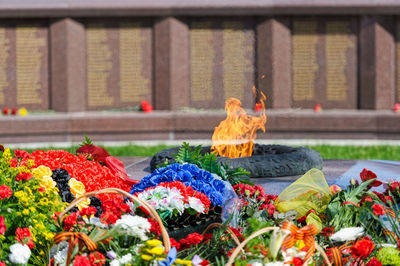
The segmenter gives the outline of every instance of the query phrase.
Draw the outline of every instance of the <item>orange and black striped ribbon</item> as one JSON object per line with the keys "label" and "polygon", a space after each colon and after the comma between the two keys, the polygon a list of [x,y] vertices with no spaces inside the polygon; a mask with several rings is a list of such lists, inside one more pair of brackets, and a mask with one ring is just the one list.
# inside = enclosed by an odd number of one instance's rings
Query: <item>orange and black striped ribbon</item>
{"label": "orange and black striped ribbon", "polygon": [[330,249],[331,252],[332,253],[328,256],[333,266],[342,266],[343,264],[342,255],[342,251],[346,249],[351,248],[354,242],[352,241],[344,244],[339,247],[334,247]]}
{"label": "orange and black striped ribbon", "polygon": [[300,229],[295,225],[292,223],[285,221],[282,226],[282,229],[290,231],[291,234],[286,237],[282,244],[283,247],[287,249],[293,247],[298,240],[303,240],[304,244],[307,249],[306,254],[304,261],[306,261],[314,254],[315,250],[315,242],[314,237],[318,232],[318,228],[313,224],[305,226]]}
{"label": "orange and black striped ribbon", "polygon": [[[54,238],[55,243],[58,243],[62,241],[68,241],[71,243],[77,242],[82,243],[87,247],[89,251],[93,251],[97,249],[98,245],[88,236],[84,233],[76,232],[62,232],[58,234],[57,234]],[[80,248],[82,247],[81,245]]]}

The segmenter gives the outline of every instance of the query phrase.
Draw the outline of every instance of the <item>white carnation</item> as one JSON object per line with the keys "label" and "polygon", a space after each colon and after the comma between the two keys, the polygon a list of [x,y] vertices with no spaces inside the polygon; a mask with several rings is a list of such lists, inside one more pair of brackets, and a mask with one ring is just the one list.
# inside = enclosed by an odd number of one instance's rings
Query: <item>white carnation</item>
{"label": "white carnation", "polygon": [[128,254],[118,259],[116,259],[112,261],[111,260],[110,266],[117,266],[124,265],[131,262],[133,257],[132,256],[131,254]]}
{"label": "white carnation", "polygon": [[150,232],[151,225],[146,218],[141,217],[137,216],[127,215],[123,215],[115,224],[119,233],[140,238],[143,241],[148,239],[146,233]]}
{"label": "white carnation", "polygon": [[347,227],[349,228],[344,228],[333,234],[330,238],[333,241],[339,241],[343,242],[348,241],[352,241],[361,236],[364,234],[364,229],[361,227]]}
{"label": "white carnation", "polygon": [[10,252],[9,259],[12,263],[19,264],[26,264],[28,261],[30,257],[31,253],[31,251],[27,245],[23,245],[19,243],[17,243],[10,246]]}
{"label": "white carnation", "polygon": [[204,205],[201,201],[200,199],[193,197],[189,197],[189,204],[190,208],[191,208],[198,212],[199,213],[203,213],[205,209]]}
{"label": "white carnation", "polygon": [[283,262],[279,261],[275,262],[270,262],[264,265],[267,266],[283,266],[287,265]]}

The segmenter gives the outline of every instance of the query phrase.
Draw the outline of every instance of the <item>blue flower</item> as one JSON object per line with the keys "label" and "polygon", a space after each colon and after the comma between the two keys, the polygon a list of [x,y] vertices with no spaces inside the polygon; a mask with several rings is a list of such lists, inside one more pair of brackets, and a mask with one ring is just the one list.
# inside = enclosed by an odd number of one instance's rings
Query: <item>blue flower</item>
{"label": "blue flower", "polygon": [[161,266],[170,266],[176,261],[177,257],[177,251],[175,247],[172,247],[168,253],[166,260],[158,261],[158,265]]}
{"label": "blue flower", "polygon": [[202,169],[200,169],[197,174],[196,176],[198,180],[201,180],[206,182],[210,182],[214,179],[211,173]]}
{"label": "blue flower", "polygon": [[216,179],[214,179],[211,183],[212,185],[218,192],[223,193],[225,189],[225,183],[223,181]]}

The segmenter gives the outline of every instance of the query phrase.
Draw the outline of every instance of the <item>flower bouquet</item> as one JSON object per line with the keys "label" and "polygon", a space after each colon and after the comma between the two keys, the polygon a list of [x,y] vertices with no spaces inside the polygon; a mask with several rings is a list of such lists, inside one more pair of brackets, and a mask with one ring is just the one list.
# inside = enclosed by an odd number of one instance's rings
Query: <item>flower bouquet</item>
{"label": "flower bouquet", "polygon": [[169,231],[175,234],[181,229],[188,228],[192,231],[196,227],[198,232],[205,229],[209,223],[221,221],[221,208],[224,202],[224,195],[226,188],[225,182],[215,177],[209,172],[204,170],[193,164],[181,164],[175,163],[158,169],[156,169],[152,174],[145,176],[138,184],[134,184],[130,192],[149,204],[158,211]]}

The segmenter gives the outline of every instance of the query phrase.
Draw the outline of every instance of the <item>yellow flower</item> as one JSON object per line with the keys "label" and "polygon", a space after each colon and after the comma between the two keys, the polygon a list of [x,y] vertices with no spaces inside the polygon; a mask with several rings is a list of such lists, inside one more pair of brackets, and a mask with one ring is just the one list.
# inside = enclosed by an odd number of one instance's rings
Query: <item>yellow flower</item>
{"label": "yellow flower", "polygon": [[76,197],[83,195],[85,192],[85,187],[83,183],[79,181],[74,178],[71,178],[68,182],[69,187],[70,185],[70,190],[72,194]]}
{"label": "yellow flower", "polygon": [[28,112],[26,108],[23,107],[18,110],[18,114],[21,116],[25,116],[29,113]]}
{"label": "yellow flower", "polygon": [[20,190],[21,191],[16,191],[14,194],[15,197],[17,198],[21,198],[26,197],[26,195],[24,191]]}
{"label": "yellow flower", "polygon": [[50,177],[52,176],[45,176],[47,175],[40,177],[41,186],[45,188],[45,190],[49,190],[53,189],[56,185],[56,182]]}
{"label": "yellow flower", "polygon": [[176,259],[174,263],[174,264],[179,265],[191,266],[192,264],[193,263],[189,260]]}
{"label": "yellow flower", "polygon": [[158,255],[162,255],[164,252],[164,248],[162,247],[154,247],[151,249],[147,249],[147,252],[151,254]]}
{"label": "yellow flower", "polygon": [[141,255],[142,259],[148,261],[152,260],[154,258],[151,256],[146,254],[142,254],[144,255]]}
{"label": "yellow flower", "polygon": [[[90,203],[90,199],[86,199],[77,204],[78,209],[81,210],[84,208],[88,208]],[[78,197],[81,195],[76,196]]]}
{"label": "yellow flower", "polygon": [[24,209],[22,212],[22,214],[27,216],[28,214],[29,216],[29,210],[28,209]]}
{"label": "yellow flower", "polygon": [[35,166],[35,164],[34,160],[30,159],[28,159],[26,163],[26,164],[28,168],[33,168],[31,167]]}
{"label": "yellow flower", "polygon": [[11,152],[9,148],[6,148],[4,151],[2,156],[3,162],[9,162],[12,158]]}
{"label": "yellow flower", "polygon": [[40,178],[47,176],[51,177],[52,176],[52,172],[50,168],[46,166],[42,165],[40,165],[40,166],[32,170],[31,175],[32,173],[33,177]]}
{"label": "yellow flower", "polygon": [[147,244],[150,246],[154,247],[162,245],[162,242],[161,241],[156,239],[154,239],[146,241],[146,245]]}

